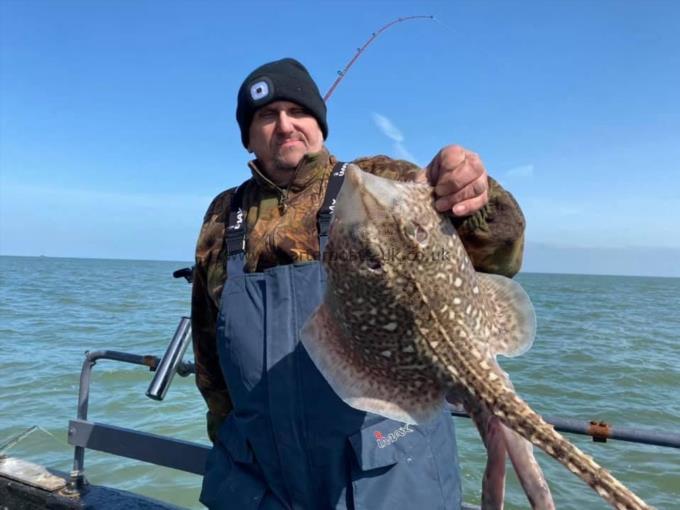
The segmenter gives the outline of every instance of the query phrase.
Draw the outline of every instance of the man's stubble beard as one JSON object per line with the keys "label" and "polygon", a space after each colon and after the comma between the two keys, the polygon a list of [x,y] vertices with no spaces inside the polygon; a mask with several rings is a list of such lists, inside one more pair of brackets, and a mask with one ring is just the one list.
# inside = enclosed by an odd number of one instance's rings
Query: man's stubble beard
{"label": "man's stubble beard", "polygon": [[267,170],[273,182],[279,186],[287,186],[294,175],[298,165],[292,165],[281,158],[275,157],[272,162],[271,167]]}
{"label": "man's stubble beard", "polygon": [[285,154],[276,154],[273,159],[269,171],[274,181],[277,185],[283,186],[287,185],[294,175],[295,171],[306,154],[304,153],[297,158],[297,162],[293,164],[288,161]]}

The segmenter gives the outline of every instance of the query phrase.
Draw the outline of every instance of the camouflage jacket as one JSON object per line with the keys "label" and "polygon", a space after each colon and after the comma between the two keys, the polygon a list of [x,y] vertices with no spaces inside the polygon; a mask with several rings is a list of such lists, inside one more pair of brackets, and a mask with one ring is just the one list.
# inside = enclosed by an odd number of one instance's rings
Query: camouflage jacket
{"label": "camouflage jacket", "polygon": [[[325,149],[320,152],[306,155],[300,163],[292,181],[286,189],[278,188],[259,173],[255,160],[249,164],[253,177],[244,183],[242,197],[248,231],[245,262],[247,272],[261,271],[275,265],[320,259],[317,226],[317,213],[322,204],[329,176],[336,161]],[[232,189],[221,193],[213,200],[206,213],[197,243],[192,298],[192,325],[196,371],[196,383],[208,406],[208,433],[213,442],[218,428],[233,406],[219,365],[216,341],[216,324],[222,291],[226,278],[225,228],[228,222]],[[513,197],[493,179],[489,179],[489,202],[484,208],[468,218],[452,220],[477,270],[511,276],[518,272],[522,258],[525,222],[522,213]],[[379,176],[404,181],[413,180],[422,169],[405,161],[389,159],[386,155],[354,160],[362,169]]]}

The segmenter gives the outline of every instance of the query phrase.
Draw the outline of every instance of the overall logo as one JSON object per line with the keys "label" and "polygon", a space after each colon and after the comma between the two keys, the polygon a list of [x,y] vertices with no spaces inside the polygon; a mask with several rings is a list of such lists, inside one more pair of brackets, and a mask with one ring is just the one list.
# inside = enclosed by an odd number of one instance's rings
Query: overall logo
{"label": "overall logo", "polygon": [[239,208],[236,214],[236,223],[233,225],[231,225],[227,228],[230,230],[236,230],[240,229],[243,223],[243,209]]}
{"label": "overall logo", "polygon": [[344,163],[339,170],[333,173],[334,177],[335,176],[341,177],[344,176],[348,163]]}
{"label": "overall logo", "polygon": [[376,440],[377,446],[380,448],[384,448],[394,443],[409,433],[414,431],[408,423],[396,429],[389,433],[385,436],[382,432],[378,431],[374,431],[374,436]]}

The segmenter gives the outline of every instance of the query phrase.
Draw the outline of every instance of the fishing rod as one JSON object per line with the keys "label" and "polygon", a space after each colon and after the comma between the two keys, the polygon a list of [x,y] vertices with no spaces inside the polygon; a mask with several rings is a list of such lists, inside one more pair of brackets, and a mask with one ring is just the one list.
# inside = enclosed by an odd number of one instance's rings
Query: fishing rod
{"label": "fishing rod", "polygon": [[365,42],[363,46],[359,47],[354,55],[342,70],[338,70],[338,76],[334,82],[326,93],[323,98],[324,102],[328,102],[331,96],[348,71],[373,41],[382,33],[391,27],[402,22],[415,19],[424,19],[435,20],[434,16],[428,16],[421,15],[415,16],[400,17],[383,26],[375,32],[373,32],[369,39]]}

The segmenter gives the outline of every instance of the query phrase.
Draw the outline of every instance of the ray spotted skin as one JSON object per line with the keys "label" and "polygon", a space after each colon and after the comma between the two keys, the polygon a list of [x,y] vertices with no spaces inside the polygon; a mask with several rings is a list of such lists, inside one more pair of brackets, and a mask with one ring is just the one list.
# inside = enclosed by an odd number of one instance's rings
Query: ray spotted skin
{"label": "ray spotted skin", "polygon": [[[408,422],[423,422],[441,410],[444,395],[452,391],[483,426],[491,424],[493,433],[486,445],[508,450],[534,508],[553,508],[548,489],[530,450],[515,434],[536,445],[580,477],[615,508],[635,510],[651,508],[557,432],[517,396],[495,361],[496,354],[519,355],[531,346],[535,330],[535,319],[530,301],[519,285],[508,279],[476,273],[451,223],[433,209],[432,189],[428,185],[392,182],[364,174],[358,168],[350,167],[337,206],[324,261],[329,276],[325,301],[304,329],[302,337],[309,354],[341,398],[355,407]],[[487,471],[486,508],[502,508],[502,483],[498,483],[495,460]],[[503,450],[489,453],[504,458]]]}

